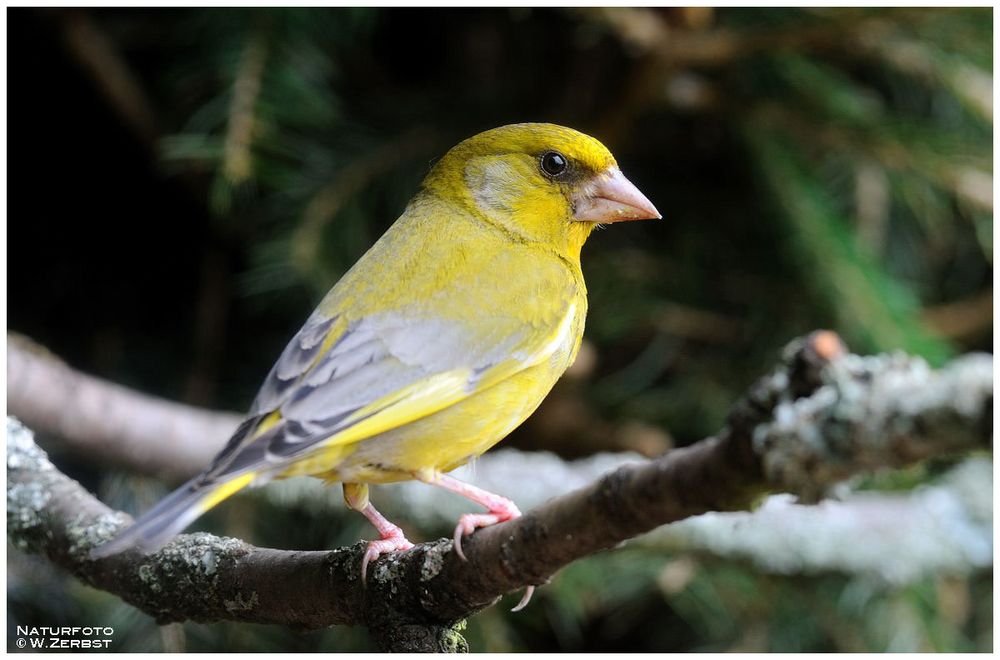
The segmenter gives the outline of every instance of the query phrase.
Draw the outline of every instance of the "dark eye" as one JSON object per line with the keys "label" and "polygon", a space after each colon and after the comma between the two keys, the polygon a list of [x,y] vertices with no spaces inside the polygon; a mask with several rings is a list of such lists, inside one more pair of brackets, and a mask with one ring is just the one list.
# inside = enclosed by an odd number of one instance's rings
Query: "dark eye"
{"label": "dark eye", "polygon": [[558,152],[550,151],[545,153],[541,156],[540,165],[543,172],[548,175],[553,177],[557,177],[562,174],[567,170],[568,164],[567,159]]}

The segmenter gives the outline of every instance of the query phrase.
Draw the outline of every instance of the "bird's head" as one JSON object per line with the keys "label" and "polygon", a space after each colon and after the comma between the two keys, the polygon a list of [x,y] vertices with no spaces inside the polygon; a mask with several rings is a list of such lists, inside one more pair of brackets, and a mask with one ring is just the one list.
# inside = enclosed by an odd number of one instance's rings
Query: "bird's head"
{"label": "bird's head", "polygon": [[504,126],[478,134],[453,147],[434,167],[424,182],[424,191],[458,201],[476,216],[501,227],[528,241],[545,243],[578,258],[580,247],[597,224],[662,217],[650,201],[621,173],[613,156],[598,140],[572,129],[552,124],[527,123]]}

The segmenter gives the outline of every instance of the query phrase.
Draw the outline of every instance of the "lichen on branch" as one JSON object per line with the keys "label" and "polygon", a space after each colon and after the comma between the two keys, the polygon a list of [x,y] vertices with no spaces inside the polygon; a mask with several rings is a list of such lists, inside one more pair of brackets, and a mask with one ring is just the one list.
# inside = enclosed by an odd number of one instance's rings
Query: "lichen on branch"
{"label": "lichen on branch", "polygon": [[543,583],[564,565],[665,524],[707,512],[747,509],[766,490],[786,490],[812,501],[845,477],[884,466],[901,465],[935,455],[988,446],[992,437],[992,357],[968,356],[934,372],[918,359],[902,355],[865,358],[848,355],[834,334],[820,332],[791,344],[776,369],[758,381],[734,407],[724,428],[715,436],[647,462],[622,466],[587,486],[547,502],[518,519],[479,530],[463,544],[468,562],[455,555],[450,541],[439,540],[379,559],[370,569],[367,586],[361,583],[359,569],[364,542],[327,552],[278,551],[205,534],[183,535],[152,556],[132,551],[94,561],[88,553],[127,524],[128,517],[105,507],[76,483],[55,469],[21,424],[8,422],[8,533],[17,548],[45,555],[90,585],[114,593],[164,622],[228,620],[280,624],[307,629],[339,624],[366,625],[384,650],[464,650],[460,631],[464,619],[516,589]]}

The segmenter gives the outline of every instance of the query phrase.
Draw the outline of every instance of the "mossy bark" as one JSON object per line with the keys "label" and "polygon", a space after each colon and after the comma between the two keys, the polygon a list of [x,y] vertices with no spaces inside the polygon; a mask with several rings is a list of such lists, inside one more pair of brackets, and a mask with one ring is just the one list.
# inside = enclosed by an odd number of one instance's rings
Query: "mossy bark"
{"label": "mossy bark", "polygon": [[337,624],[366,625],[383,650],[467,651],[461,631],[465,619],[510,592],[543,583],[562,566],[664,524],[706,512],[747,509],[765,489],[785,489],[814,501],[835,482],[863,470],[906,463],[942,453],[988,445],[992,437],[992,358],[971,355],[936,373],[919,360],[905,356],[851,357],[826,332],[793,344],[776,370],[756,383],[734,408],[725,428],[716,436],[642,464],[623,466],[582,489],[555,499],[516,520],[479,530],[463,544],[468,561],[458,558],[449,540],[440,540],[381,558],[370,567],[367,585],[359,578],[364,542],[327,552],[278,551],[206,534],[183,535],[151,556],[132,551],[94,561],[88,554],[128,524],[128,516],[110,510],[53,467],[25,427],[8,420],[8,534],[18,549],[45,555],[92,586],[114,593],[163,622],[235,620],[311,629]]}

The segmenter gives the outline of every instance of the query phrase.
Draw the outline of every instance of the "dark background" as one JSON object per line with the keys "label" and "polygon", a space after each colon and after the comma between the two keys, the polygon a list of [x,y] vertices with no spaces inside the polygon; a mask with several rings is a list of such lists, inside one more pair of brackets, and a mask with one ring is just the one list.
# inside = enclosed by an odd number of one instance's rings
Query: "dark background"
{"label": "dark background", "polygon": [[[611,148],[625,172],[661,210],[665,220],[611,227],[592,236],[583,256],[591,303],[584,357],[536,415],[505,444],[575,456],[632,449],[651,456],[716,431],[733,401],[791,338],[819,327],[835,328],[857,353],[904,349],[938,364],[963,351],[989,350],[992,333],[992,108],[982,82],[993,82],[991,9],[621,10],[308,9],[8,10],[8,328],[42,344],[77,368],[157,395],[210,407],[244,410],[282,347],[321,296],[396,217],[435,157],[473,132],[516,121],[552,121],[592,133]],[[542,590],[536,612],[508,619],[496,612],[475,618],[469,636],[479,650],[718,650],[738,647],[752,618],[760,650],[886,650],[878,632],[863,632],[860,645],[842,630],[866,626],[864,613],[841,611],[835,602],[850,576],[770,576],[724,559],[705,559],[704,573],[729,624],[713,625],[720,612],[691,614],[644,580],[622,601],[601,601],[599,574],[652,574],[671,557],[619,555],[592,559],[566,572],[557,588]],[[122,650],[160,650],[151,620],[21,557],[8,566],[9,621],[77,625],[81,611],[102,611],[136,633],[118,640]],[[369,648],[364,632],[339,629],[302,636],[267,627],[187,625],[182,634],[190,650],[317,650]],[[991,574],[961,577],[970,605],[957,620],[931,605],[923,635],[913,634],[913,650],[989,649],[990,622],[974,604],[989,602]],[[140,486],[151,500],[162,488],[67,454],[56,459],[90,487],[120,494]],[[259,541],[293,528],[319,547],[333,539],[302,512],[256,511]],[[922,603],[938,577],[900,591],[876,589],[880,602]],[[823,607],[798,600],[818,588],[830,596]],[[241,111],[232,98],[249,88],[258,90]],[[207,523],[225,529],[227,513],[219,511]],[[774,597],[797,605],[788,610],[762,602]],[[348,521],[341,535],[364,533]],[[933,477],[928,467],[907,484]]]}

